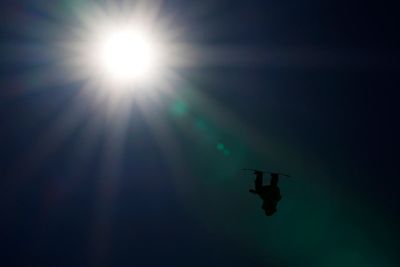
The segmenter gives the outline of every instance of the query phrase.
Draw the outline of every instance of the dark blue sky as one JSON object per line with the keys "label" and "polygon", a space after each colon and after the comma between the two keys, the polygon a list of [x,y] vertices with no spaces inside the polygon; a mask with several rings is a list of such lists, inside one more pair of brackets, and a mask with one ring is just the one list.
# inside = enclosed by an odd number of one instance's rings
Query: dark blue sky
{"label": "dark blue sky", "polygon": [[[117,119],[109,117],[90,101],[76,108],[76,101],[82,91],[82,82],[43,84],[35,74],[39,70],[52,68],[52,57],[47,48],[60,35],[42,30],[47,24],[30,24],[32,17],[63,29],[76,24],[66,7],[80,5],[79,1],[50,5],[43,1],[2,1],[0,5],[0,228],[1,260],[3,266],[264,266],[395,266],[400,219],[398,167],[398,71],[399,59],[398,22],[395,5],[383,2],[331,1],[201,1],[165,0],[159,13],[173,16],[177,25],[185,25],[181,39],[201,49],[206,63],[179,70],[186,83],[186,88],[176,88],[175,96],[164,98],[159,105],[149,104],[147,114],[137,106],[131,108],[124,130],[122,150],[118,157],[109,157],[110,143],[119,138]],[[254,178],[239,171],[243,167],[266,168],[291,173],[296,179],[281,181],[283,199],[274,217],[264,217],[259,200],[247,193]],[[154,119],[156,128],[148,123],[149,117]],[[219,152],[217,144],[224,144],[225,150]]]}

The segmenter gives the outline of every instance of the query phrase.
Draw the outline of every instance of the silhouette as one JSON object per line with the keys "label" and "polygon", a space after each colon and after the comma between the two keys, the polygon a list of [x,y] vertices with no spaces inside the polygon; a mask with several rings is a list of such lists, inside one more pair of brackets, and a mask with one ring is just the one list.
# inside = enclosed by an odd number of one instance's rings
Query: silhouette
{"label": "silhouette", "polygon": [[274,173],[270,173],[271,177],[270,184],[268,185],[263,185],[263,175],[265,172],[257,170],[249,169],[243,169],[246,170],[252,170],[256,176],[255,183],[255,189],[250,189],[249,192],[259,195],[263,201],[262,208],[267,216],[273,215],[277,210],[277,203],[281,200],[282,196],[281,197],[279,186],[278,188],[279,175],[289,176],[284,174]]}

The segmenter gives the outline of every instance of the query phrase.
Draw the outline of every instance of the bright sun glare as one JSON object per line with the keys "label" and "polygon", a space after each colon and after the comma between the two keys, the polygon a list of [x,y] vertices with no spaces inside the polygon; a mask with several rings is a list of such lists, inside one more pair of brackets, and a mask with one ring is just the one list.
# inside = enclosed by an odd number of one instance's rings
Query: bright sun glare
{"label": "bright sun glare", "polygon": [[161,94],[172,91],[176,84],[181,81],[179,70],[194,65],[195,55],[191,47],[181,39],[184,30],[176,26],[173,18],[159,14],[159,6],[152,1],[132,1],[138,3],[133,5],[128,1],[123,7],[117,6],[103,7],[95,3],[89,5],[85,8],[77,10],[77,17],[79,27],[74,28],[67,42],[61,45],[65,56],[62,63],[68,67],[72,80],[84,81],[86,87],[95,89],[99,96],[107,98],[111,101],[130,99],[157,97]]}
{"label": "bright sun glare", "polygon": [[146,33],[140,30],[122,29],[115,29],[104,35],[104,37],[99,41],[97,53],[99,62],[99,66],[104,74],[109,76],[114,82],[121,83],[129,83],[135,81],[143,81],[149,78],[155,67],[157,58],[154,44]]}

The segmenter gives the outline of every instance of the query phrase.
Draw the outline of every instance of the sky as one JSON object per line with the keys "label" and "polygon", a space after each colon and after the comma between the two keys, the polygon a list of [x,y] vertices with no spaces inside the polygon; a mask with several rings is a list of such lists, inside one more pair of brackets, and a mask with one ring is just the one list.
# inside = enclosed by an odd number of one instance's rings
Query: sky
{"label": "sky", "polygon": [[[103,89],[111,87],[86,76],[87,66],[71,64],[71,46],[87,37],[83,23],[89,21],[89,25],[101,25],[101,14],[129,14],[135,1],[5,1],[0,4],[0,222],[1,261],[3,266],[365,266],[395,266],[398,261],[400,211],[398,169],[398,125],[399,45],[395,4],[383,1],[274,1],[180,0],[146,1],[155,25],[162,30],[174,52],[169,55],[173,59],[169,71],[152,86],[143,86],[127,97],[118,97]],[[247,191],[253,187],[254,176],[241,168],[251,168],[288,173],[293,177],[280,179],[281,199],[276,214],[267,218],[261,208],[261,200]]]}

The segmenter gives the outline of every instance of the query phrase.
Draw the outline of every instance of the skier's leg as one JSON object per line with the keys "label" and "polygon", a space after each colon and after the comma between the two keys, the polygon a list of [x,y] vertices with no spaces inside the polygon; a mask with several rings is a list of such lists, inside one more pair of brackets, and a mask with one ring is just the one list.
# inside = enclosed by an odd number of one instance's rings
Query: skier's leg
{"label": "skier's leg", "polygon": [[272,172],[271,177],[270,185],[276,187],[278,185],[279,175],[280,174],[273,173]]}
{"label": "skier's leg", "polygon": [[255,182],[255,190],[256,192],[260,192],[262,188],[263,184],[263,173],[261,172],[256,171],[255,173],[256,177]]}

